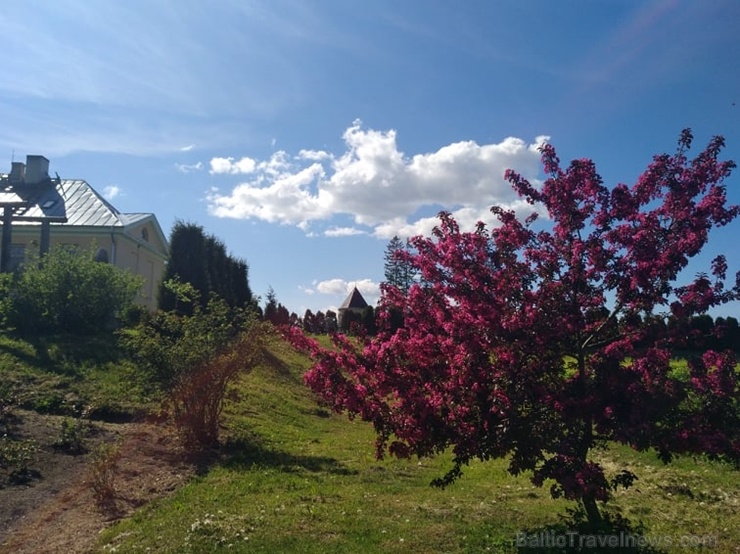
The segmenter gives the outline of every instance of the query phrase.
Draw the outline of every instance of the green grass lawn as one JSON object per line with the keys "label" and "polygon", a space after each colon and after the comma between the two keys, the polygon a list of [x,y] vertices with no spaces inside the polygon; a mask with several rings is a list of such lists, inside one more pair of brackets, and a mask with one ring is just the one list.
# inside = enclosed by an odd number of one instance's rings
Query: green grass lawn
{"label": "green grass lawn", "polygon": [[131,361],[124,356],[118,347],[114,336],[82,337],[60,336],[41,338],[30,341],[0,333],[0,404],[4,400],[24,408],[42,413],[78,417],[84,415],[99,419],[113,420],[130,417],[135,413],[155,408],[157,399],[149,396],[151,389],[141,382]]}
{"label": "green grass lawn", "polygon": [[[573,503],[550,499],[547,489],[534,488],[526,477],[514,478],[507,473],[505,460],[471,464],[461,479],[444,491],[429,486],[429,482],[449,470],[450,457],[407,461],[374,459],[373,430],[368,424],[332,414],[318,406],[301,379],[310,362],[277,339],[270,346],[271,357],[264,364],[241,380],[226,409],[223,454],[200,476],[169,498],[156,501],[101,534],[100,552],[314,552],[318,553],[387,552],[515,552],[516,535],[524,530],[541,530],[558,523]],[[635,524],[645,524],[645,537],[663,541],[660,552],[687,552],[680,544],[666,548],[666,542],[694,544],[706,539],[714,552],[735,552],[740,543],[740,480],[737,472],[721,464],[685,458],[665,467],[654,455],[617,446],[596,455],[611,469],[631,468],[640,478],[632,489],[617,494],[612,507]]]}
{"label": "green grass lawn", "polygon": [[[278,339],[272,340],[266,362],[242,379],[230,396],[225,415],[224,443],[217,457],[192,482],[169,497],[155,501],[101,534],[97,551],[108,552],[390,552],[516,552],[515,540],[522,531],[546,533],[560,522],[573,503],[551,499],[547,489],[534,488],[526,477],[514,478],[507,473],[505,460],[471,464],[461,479],[444,491],[428,485],[450,468],[450,456],[410,461],[374,459],[374,433],[368,424],[330,413],[318,405],[301,378],[311,362]],[[701,459],[680,458],[666,467],[651,453],[638,453],[619,445],[595,454],[609,470],[630,469],[640,477],[633,488],[617,493],[611,507],[652,540],[662,540],[660,552],[695,552],[703,539],[713,552],[737,552],[740,545],[740,475],[727,466]],[[0,397],[30,410],[69,416],[123,417],[158,406],[157,400],[139,379],[131,362],[120,353],[112,337],[83,340],[60,337],[30,342],[0,334]],[[685,368],[677,361],[677,372]]]}

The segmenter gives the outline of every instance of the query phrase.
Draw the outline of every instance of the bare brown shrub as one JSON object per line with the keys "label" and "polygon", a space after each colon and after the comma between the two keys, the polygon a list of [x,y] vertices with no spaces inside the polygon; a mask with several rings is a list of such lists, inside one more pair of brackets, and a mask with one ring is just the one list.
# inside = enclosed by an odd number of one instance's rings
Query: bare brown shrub
{"label": "bare brown shrub", "polygon": [[195,369],[180,376],[175,382],[170,395],[170,400],[174,421],[183,438],[185,446],[190,450],[211,447],[218,444],[219,434],[219,423],[228,387],[241,373],[251,371],[261,359],[265,335],[268,331],[268,327],[260,323],[254,323],[216,356]]}
{"label": "bare brown shrub", "polygon": [[103,443],[90,455],[89,464],[88,480],[93,492],[94,497],[100,508],[107,509],[114,509],[116,504],[116,495],[115,480],[117,472],[118,463],[121,457],[121,443]]}

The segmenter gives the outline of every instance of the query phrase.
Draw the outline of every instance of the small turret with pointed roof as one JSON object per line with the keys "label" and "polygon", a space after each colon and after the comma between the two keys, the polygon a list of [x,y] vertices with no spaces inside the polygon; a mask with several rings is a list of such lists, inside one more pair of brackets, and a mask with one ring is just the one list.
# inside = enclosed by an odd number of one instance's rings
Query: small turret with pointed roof
{"label": "small turret with pointed roof", "polygon": [[339,308],[339,310],[348,309],[365,309],[368,305],[364,298],[359,291],[355,286]]}
{"label": "small turret with pointed roof", "polygon": [[352,290],[338,309],[338,321],[340,329],[342,329],[344,325],[344,319],[347,312],[353,312],[358,314],[362,314],[363,310],[368,307],[368,305],[364,298],[356,287],[355,285]]}

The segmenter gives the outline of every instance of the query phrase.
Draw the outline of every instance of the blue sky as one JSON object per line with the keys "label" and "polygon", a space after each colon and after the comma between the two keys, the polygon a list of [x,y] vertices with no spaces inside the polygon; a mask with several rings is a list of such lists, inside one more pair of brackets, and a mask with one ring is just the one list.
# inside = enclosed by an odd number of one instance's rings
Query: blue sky
{"label": "blue sky", "polygon": [[[492,204],[516,206],[517,200],[501,176],[510,167],[533,179],[540,177],[537,145],[547,136],[563,160],[592,157],[607,184],[632,183],[656,153],[673,151],[681,128],[693,128],[697,153],[714,134],[727,139],[726,157],[740,161],[740,9],[738,1],[625,0],[539,1],[346,0],[76,1],[12,1],[2,4],[3,68],[0,78],[0,146],[9,172],[11,158],[42,153],[62,178],[84,178],[123,212],[154,212],[167,235],[176,219],[199,224],[224,242],[231,254],[249,262],[252,289],[264,298],[269,286],[292,312],[337,307],[354,283],[374,303],[383,277],[383,253],[391,236],[428,233],[440,208],[451,210],[464,224],[487,218]],[[704,263],[717,251],[727,252],[732,272],[740,270],[737,223],[713,235]],[[740,204],[740,172],[728,182],[730,200]],[[740,305],[724,308],[721,313],[740,316]]]}

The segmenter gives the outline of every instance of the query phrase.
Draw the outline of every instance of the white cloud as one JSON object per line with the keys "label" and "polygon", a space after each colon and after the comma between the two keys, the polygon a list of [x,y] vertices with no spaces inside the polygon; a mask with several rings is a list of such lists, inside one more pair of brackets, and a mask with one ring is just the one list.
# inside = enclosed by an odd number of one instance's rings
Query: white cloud
{"label": "white cloud", "polygon": [[195,147],[194,143],[186,146],[180,148],[180,151],[183,152],[187,152],[192,151]]}
{"label": "white cloud", "polygon": [[[317,195],[312,194],[308,187],[323,175],[323,167],[319,164],[314,164],[297,172],[281,171],[280,162],[273,159],[261,168],[265,173],[252,182],[241,184],[234,188],[229,196],[220,196],[216,190],[207,197],[210,203],[209,210],[214,216],[241,219],[258,218],[269,222],[290,223],[304,227],[310,220],[326,218],[330,213],[331,198],[324,192]],[[266,188],[259,185],[268,178],[270,184]]]}
{"label": "white cloud", "polygon": [[[267,160],[258,162],[248,157],[251,179],[236,186],[227,195],[214,190],[208,197],[210,213],[217,216],[244,219],[254,218],[300,227],[309,234],[311,221],[330,220],[334,215],[349,214],[358,228],[350,232],[366,231],[382,238],[428,233],[438,221],[432,214],[442,209],[451,211],[465,228],[473,227],[478,220],[493,224],[495,220],[489,210],[492,205],[516,208],[525,206],[502,176],[511,167],[535,183],[538,174],[540,154],[536,148],[548,138],[541,136],[531,143],[510,136],[499,143],[480,145],[473,141],[463,141],[447,145],[434,152],[406,156],[397,146],[395,131],[364,130],[360,121],[355,121],[343,134],[346,150],[338,156],[321,150],[303,149],[293,159],[281,150]],[[211,173],[248,173],[234,169],[238,164],[232,158],[213,158]],[[346,236],[348,227],[326,231],[325,236]]]}
{"label": "white cloud", "polygon": [[342,279],[336,278],[335,279],[327,280],[316,283],[316,289],[319,293],[326,294],[340,294],[349,292],[348,286],[348,282]]}
{"label": "white cloud", "polygon": [[110,201],[117,197],[121,194],[121,189],[116,185],[109,185],[104,188],[102,194],[105,199]]}
{"label": "white cloud", "polygon": [[323,232],[324,236],[331,237],[338,237],[358,235],[362,234],[366,234],[366,232],[362,230],[356,228],[350,227],[333,227]]}
{"label": "white cloud", "polygon": [[236,161],[231,157],[226,158],[222,157],[213,157],[210,162],[210,174],[248,174],[254,172],[257,164],[254,160],[248,157],[242,157],[240,160]]}
{"label": "white cloud", "polygon": [[[350,283],[353,285],[360,291],[368,302],[372,304],[376,298],[380,295],[380,288],[379,284],[374,282],[370,279],[363,279]],[[372,298],[373,302],[370,302]]]}
{"label": "white cloud", "polygon": [[[422,217],[410,223],[402,220],[395,220],[376,226],[373,233],[375,237],[386,240],[390,239],[394,236],[405,237],[420,235],[430,236],[434,227],[439,225],[438,215],[427,217]],[[483,222],[491,227],[497,224],[490,211],[490,206],[483,207],[465,207],[454,210],[448,210],[461,228],[470,230],[475,228],[478,222]],[[507,207],[516,211],[527,214],[531,213],[536,208],[521,199],[517,199],[508,203]],[[547,213],[540,213],[541,218]]]}
{"label": "white cloud", "polygon": [[333,156],[329,153],[324,151],[310,150],[306,150],[304,149],[299,151],[298,158],[313,161],[320,161],[325,160],[332,159]]}
{"label": "white cloud", "polygon": [[[308,296],[313,296],[317,293],[332,298],[320,309],[323,311],[330,310],[337,311],[337,306],[342,303],[353,288],[356,287],[363,296],[368,304],[372,306],[376,305],[380,295],[380,285],[371,279],[362,279],[351,281],[340,278],[335,278],[322,281],[314,280],[310,286],[298,286],[299,290]],[[313,301],[315,306],[317,302]]]}
{"label": "white cloud", "polygon": [[[355,287],[359,290],[368,303],[372,304],[376,300],[380,293],[380,289],[379,284],[367,278],[358,280],[350,281],[339,278],[326,280],[313,283],[313,289],[309,289],[322,294],[333,295],[339,295],[346,296]],[[305,288],[303,292],[309,292]]]}
{"label": "white cloud", "polygon": [[174,163],[177,170],[183,173],[189,173],[194,171],[198,171],[202,170],[204,166],[202,162],[198,162],[194,164],[186,164]]}

